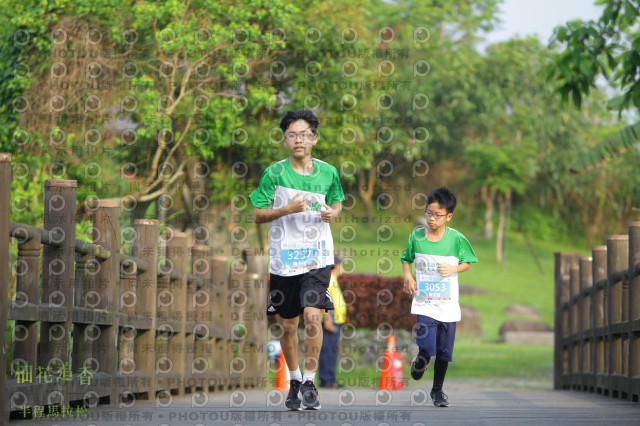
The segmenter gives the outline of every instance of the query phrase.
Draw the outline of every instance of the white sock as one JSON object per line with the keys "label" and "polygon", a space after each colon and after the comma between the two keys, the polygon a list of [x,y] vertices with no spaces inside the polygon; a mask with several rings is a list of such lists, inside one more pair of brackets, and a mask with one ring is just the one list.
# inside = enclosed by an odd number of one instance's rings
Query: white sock
{"label": "white sock", "polygon": [[302,374],[299,367],[294,371],[291,371],[290,369],[290,380],[295,380],[302,381]]}
{"label": "white sock", "polygon": [[303,373],[302,382],[304,383],[310,380],[310,381],[314,382],[316,372],[309,372],[305,371],[304,375]]}

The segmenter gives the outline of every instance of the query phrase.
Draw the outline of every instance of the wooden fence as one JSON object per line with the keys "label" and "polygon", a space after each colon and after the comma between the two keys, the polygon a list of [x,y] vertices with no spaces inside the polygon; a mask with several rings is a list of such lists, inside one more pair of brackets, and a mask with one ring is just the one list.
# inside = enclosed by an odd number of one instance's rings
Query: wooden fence
{"label": "wooden fence", "polygon": [[555,253],[555,338],[554,389],[571,389],[592,392],[637,402],[640,395],[640,222],[629,222],[629,235],[614,235],[607,237],[607,246],[593,246],[591,257],[582,257],[577,253]]}
{"label": "wooden fence", "polygon": [[[9,373],[0,375],[1,419],[6,420],[9,414],[30,417],[46,416],[66,408],[67,414],[82,416],[82,408],[100,403],[129,404],[136,399],[170,400],[172,396],[198,391],[211,391],[266,386],[266,257],[247,253],[239,260],[212,256],[212,247],[193,246],[185,234],[168,229],[160,236],[157,220],[137,219],[133,228],[121,230],[120,202],[96,201],[91,207],[93,218],[93,242],[75,240],[76,182],[69,180],[46,180],[44,229],[10,221],[11,155],[0,154],[0,322],[14,321],[13,336],[2,335],[12,359],[0,351],[0,364]],[[15,298],[8,300],[10,270],[9,247],[12,236],[18,245]],[[133,257],[120,252],[121,237],[132,240]]]}

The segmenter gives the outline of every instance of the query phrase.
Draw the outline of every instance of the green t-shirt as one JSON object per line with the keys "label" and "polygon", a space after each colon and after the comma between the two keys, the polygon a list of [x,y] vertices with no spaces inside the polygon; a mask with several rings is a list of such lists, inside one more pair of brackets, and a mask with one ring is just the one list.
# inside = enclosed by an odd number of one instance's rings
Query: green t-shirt
{"label": "green t-shirt", "polygon": [[440,241],[434,242],[428,240],[425,235],[425,228],[416,229],[410,235],[407,247],[401,258],[401,263],[412,263],[416,260],[416,279],[418,290],[413,299],[411,313],[428,316],[442,322],[456,322],[461,320],[461,314],[459,303],[459,293],[458,272],[443,278],[437,271],[438,264],[458,265],[462,263],[476,263],[478,260],[469,242],[463,234],[452,228],[446,227],[444,235]]}
{"label": "green t-shirt", "polygon": [[320,160],[312,158],[314,169],[310,175],[301,175],[293,170],[287,158],[270,166],[264,171],[258,187],[248,196],[255,208],[266,209],[276,209],[286,206],[298,192],[307,197],[307,207],[305,211],[284,216],[271,222],[270,241],[270,257],[269,268],[271,273],[282,276],[293,276],[333,264],[333,242],[329,223],[321,221],[321,212],[322,204],[330,205],[345,199],[336,168]]}

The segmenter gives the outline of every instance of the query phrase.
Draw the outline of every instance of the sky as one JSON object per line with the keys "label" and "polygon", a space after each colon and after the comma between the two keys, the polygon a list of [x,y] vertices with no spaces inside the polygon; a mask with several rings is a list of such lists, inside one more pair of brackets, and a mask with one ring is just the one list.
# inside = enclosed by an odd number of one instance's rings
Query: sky
{"label": "sky", "polygon": [[521,37],[536,34],[543,44],[547,44],[555,27],[563,24],[568,21],[576,19],[589,20],[597,20],[600,16],[604,7],[595,5],[595,0],[505,0],[500,7],[501,11],[499,16],[502,22],[499,27],[484,36],[488,44],[506,40],[517,35]]}

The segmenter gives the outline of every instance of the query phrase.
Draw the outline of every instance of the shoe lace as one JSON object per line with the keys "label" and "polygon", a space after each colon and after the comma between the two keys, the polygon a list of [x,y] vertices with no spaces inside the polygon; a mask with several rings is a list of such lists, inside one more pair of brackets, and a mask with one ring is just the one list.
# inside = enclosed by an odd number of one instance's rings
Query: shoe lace
{"label": "shoe lace", "polygon": [[288,399],[292,399],[297,398],[298,391],[301,383],[300,381],[292,380],[290,382],[290,387],[288,395]]}
{"label": "shoe lace", "polygon": [[317,394],[317,390],[315,386],[314,382],[310,381],[306,381],[308,382],[305,382],[305,391],[312,391]]}

